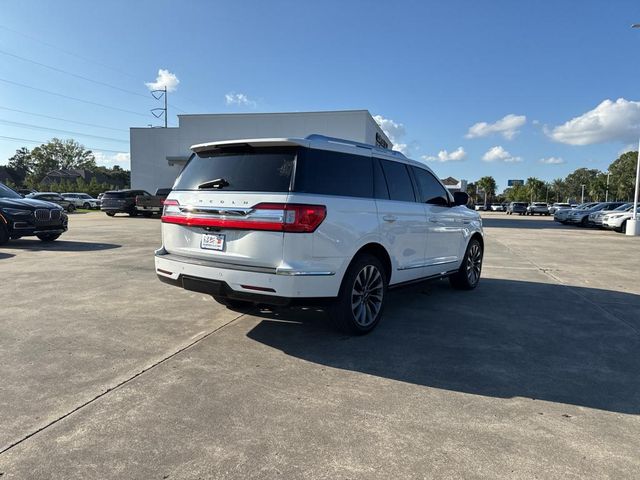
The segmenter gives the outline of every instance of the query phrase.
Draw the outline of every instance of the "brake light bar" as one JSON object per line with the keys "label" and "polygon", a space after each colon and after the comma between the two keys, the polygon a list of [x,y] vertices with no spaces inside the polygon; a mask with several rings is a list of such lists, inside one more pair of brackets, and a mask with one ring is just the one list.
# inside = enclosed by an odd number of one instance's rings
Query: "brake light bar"
{"label": "brake light bar", "polygon": [[254,205],[246,215],[242,216],[193,214],[180,209],[179,204],[176,200],[165,200],[162,222],[167,223],[198,227],[212,227],[230,229],[276,231],[299,233],[310,233],[316,230],[326,217],[326,206],[321,205],[275,203],[261,203]]}

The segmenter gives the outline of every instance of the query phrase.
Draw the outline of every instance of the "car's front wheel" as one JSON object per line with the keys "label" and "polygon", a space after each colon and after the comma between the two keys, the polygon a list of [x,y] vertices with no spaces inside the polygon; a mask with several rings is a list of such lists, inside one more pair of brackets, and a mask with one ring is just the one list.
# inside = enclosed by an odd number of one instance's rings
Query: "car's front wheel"
{"label": "car's front wheel", "polygon": [[8,242],[9,238],[9,233],[6,228],[1,223],[0,225],[0,245],[2,245]]}
{"label": "car's front wheel", "polygon": [[107,216],[113,217],[114,215],[115,217],[115,213],[113,212],[105,212]]}
{"label": "car's front wheel", "polygon": [[472,238],[468,245],[462,262],[458,272],[449,277],[450,283],[453,288],[464,290],[470,290],[476,288],[480,280],[483,258],[483,246],[477,238]]}
{"label": "car's front wheel", "polygon": [[67,212],[71,213],[74,212],[76,208],[75,205],[71,204],[67,207]]}
{"label": "car's front wheel", "polygon": [[388,283],[387,274],[380,260],[375,256],[368,254],[361,254],[354,259],[346,272],[341,285],[338,297],[329,310],[329,314],[336,327],[346,333],[357,335],[365,334],[373,330],[381,320],[384,307]]}
{"label": "car's front wheel", "polygon": [[40,234],[36,236],[42,241],[45,242],[52,242],[59,238],[61,234]]}
{"label": "car's front wheel", "polygon": [[91,205],[87,202],[86,201],[83,205],[83,209],[87,209],[87,210],[91,209]]}

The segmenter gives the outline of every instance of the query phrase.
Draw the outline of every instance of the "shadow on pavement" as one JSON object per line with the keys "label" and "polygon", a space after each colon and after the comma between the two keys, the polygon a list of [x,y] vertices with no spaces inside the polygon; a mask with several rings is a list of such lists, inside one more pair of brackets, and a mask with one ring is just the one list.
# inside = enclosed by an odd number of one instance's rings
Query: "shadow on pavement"
{"label": "shadow on pavement", "polygon": [[[631,414],[640,413],[640,296],[612,291],[497,279],[484,279],[478,289],[469,293],[451,290],[445,280],[390,293],[384,320],[372,334],[362,337],[348,337],[335,332],[324,313],[317,310],[285,309],[273,312],[263,311],[257,314],[265,319],[248,333],[248,337],[292,356],[323,365],[430,387],[499,398],[524,397]],[[627,321],[607,313],[609,309],[627,312]]]}
{"label": "shadow on pavement", "polygon": [[505,215],[504,217],[490,216],[492,217],[483,216],[483,227],[506,228],[529,229],[555,229],[557,230],[583,228],[571,225],[565,225],[555,221],[538,217],[518,217],[514,218]]}
{"label": "shadow on pavement", "polygon": [[29,237],[9,241],[5,248],[9,248],[16,249],[34,251],[56,251],[79,252],[87,252],[121,248],[119,244],[72,241],[58,240],[51,242],[43,242],[34,237]]}
{"label": "shadow on pavement", "polygon": [[10,254],[2,252],[0,252],[0,260],[10,258],[15,256],[14,254]]}

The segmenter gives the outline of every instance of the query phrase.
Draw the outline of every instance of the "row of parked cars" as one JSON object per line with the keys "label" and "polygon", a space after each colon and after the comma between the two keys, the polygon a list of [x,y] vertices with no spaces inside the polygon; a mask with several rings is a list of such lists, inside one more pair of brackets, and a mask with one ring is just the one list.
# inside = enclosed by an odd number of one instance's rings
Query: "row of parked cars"
{"label": "row of parked cars", "polygon": [[[590,202],[575,206],[574,208],[567,208],[559,210],[554,213],[554,220],[564,224],[572,224],[585,227],[592,226],[623,232],[626,230],[626,222],[633,217],[633,202]],[[640,206],[637,211],[640,213]]]}
{"label": "row of parked cars", "polygon": [[15,192],[26,198],[54,203],[60,206],[66,211],[70,213],[79,208],[88,209],[100,209],[100,199],[93,198],[88,193],[70,192],[65,193],[49,192],[39,192],[31,190],[20,189]]}
{"label": "row of parked cars", "polygon": [[100,209],[109,216],[114,216],[119,213],[123,213],[132,216],[142,215],[149,218],[155,214],[161,215],[164,201],[172,190],[169,188],[161,188],[156,190],[155,196],[144,190],[128,189],[105,192],[101,200],[101,205]]}

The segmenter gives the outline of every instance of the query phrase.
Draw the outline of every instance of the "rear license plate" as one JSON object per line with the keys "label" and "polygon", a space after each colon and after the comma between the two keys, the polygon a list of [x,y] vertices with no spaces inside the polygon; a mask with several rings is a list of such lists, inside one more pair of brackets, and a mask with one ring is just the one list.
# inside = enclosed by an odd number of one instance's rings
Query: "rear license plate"
{"label": "rear license plate", "polygon": [[201,241],[201,248],[204,249],[216,250],[220,251],[224,249],[225,235],[221,234],[203,234]]}

